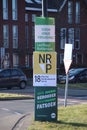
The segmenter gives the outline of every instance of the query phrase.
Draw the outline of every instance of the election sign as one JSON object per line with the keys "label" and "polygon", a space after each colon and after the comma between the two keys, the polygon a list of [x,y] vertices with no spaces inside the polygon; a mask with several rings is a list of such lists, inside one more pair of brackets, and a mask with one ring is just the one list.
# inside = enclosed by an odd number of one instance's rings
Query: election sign
{"label": "election sign", "polygon": [[55,23],[54,18],[50,18],[40,17],[36,17],[35,26],[35,50],[38,51],[54,51],[55,49]]}
{"label": "election sign", "polygon": [[34,52],[34,56],[33,54],[34,57],[33,60],[34,58],[33,63],[33,86],[56,86],[56,52]]}
{"label": "election sign", "polygon": [[48,88],[40,87],[35,87],[35,120],[46,121],[56,121],[57,119],[57,87],[46,87]]}
{"label": "election sign", "polygon": [[54,18],[42,17],[36,17],[35,22],[35,52],[33,52],[33,85],[35,88],[35,120],[48,121],[57,121],[57,85],[56,87],[57,79],[56,71],[57,65],[57,54],[55,51],[55,22]]}

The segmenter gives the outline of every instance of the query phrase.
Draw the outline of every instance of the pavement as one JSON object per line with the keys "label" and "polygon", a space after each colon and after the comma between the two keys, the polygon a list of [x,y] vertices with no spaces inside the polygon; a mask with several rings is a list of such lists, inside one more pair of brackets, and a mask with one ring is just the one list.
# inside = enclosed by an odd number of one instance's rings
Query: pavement
{"label": "pavement", "polygon": [[[33,120],[34,120],[34,113],[29,114],[31,113],[24,115],[19,118],[17,122],[15,122],[15,124],[11,130],[28,130],[29,126],[31,125]],[[85,90],[80,89],[82,90],[74,89],[68,89],[68,95],[69,97],[87,97],[87,92],[87,88],[86,90],[84,89]],[[21,93],[27,94],[34,95],[34,87],[31,86],[33,85],[30,85],[28,90],[26,93],[26,90],[24,90],[22,91],[21,89]],[[62,96],[62,101],[64,99],[65,91],[64,89],[58,88],[58,99],[61,100],[60,96],[61,98]],[[86,98],[86,102],[87,100],[87,98]],[[11,91],[10,89],[9,91]]]}
{"label": "pavement", "polygon": [[33,118],[33,113],[29,114],[28,114],[21,117],[20,118],[15,124],[11,130],[28,130],[29,126],[32,124]]}
{"label": "pavement", "polygon": [[[18,120],[15,125],[14,125],[12,130],[28,130],[28,129],[31,124],[33,120],[34,113],[31,113],[31,115],[29,114],[25,115]],[[69,97],[87,97],[87,90],[87,89],[84,90],[80,89],[82,90],[73,89],[69,89],[68,91],[68,95]],[[65,91],[64,89],[60,89],[59,87],[58,92],[58,98],[62,97],[63,99]],[[31,95],[31,92],[34,92],[34,87],[30,87],[30,91],[31,89],[30,93]],[[86,98],[86,102],[87,100],[87,98]]]}
{"label": "pavement", "polygon": [[[68,89],[68,96],[74,97],[78,97],[87,96],[87,89]],[[60,89],[59,87],[58,91],[58,95],[59,95],[63,96],[65,93],[65,89]]]}

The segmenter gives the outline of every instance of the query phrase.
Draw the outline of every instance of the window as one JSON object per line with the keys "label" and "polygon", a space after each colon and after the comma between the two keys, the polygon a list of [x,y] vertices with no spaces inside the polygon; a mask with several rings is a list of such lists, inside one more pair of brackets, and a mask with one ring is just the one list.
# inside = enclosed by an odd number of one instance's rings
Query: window
{"label": "window", "polygon": [[29,55],[27,54],[25,58],[25,66],[28,67],[29,65]]}
{"label": "window", "polygon": [[17,13],[17,0],[12,0],[12,20],[17,20],[17,16],[18,18]]}
{"label": "window", "polygon": [[18,67],[19,63],[19,59],[18,54],[14,53],[13,56],[13,67]]}
{"label": "window", "polygon": [[74,28],[69,28],[68,31],[68,43],[72,44],[74,49]]}
{"label": "window", "polygon": [[10,64],[9,55],[9,53],[5,53],[1,60],[1,68],[9,68]]}
{"label": "window", "polygon": [[25,38],[26,44],[26,48],[29,48],[29,28],[27,24],[25,27]]}
{"label": "window", "polygon": [[75,20],[78,25],[80,22],[80,2],[78,2],[80,1],[76,2],[76,19]]}
{"label": "window", "polygon": [[79,64],[83,64],[83,55],[81,54],[76,54],[76,63]]}
{"label": "window", "polygon": [[72,24],[73,20],[73,2],[72,1],[68,1],[68,23],[71,24]]}
{"label": "window", "polygon": [[16,69],[12,69],[11,72],[11,76],[21,76],[22,75],[21,71],[20,71]]}
{"label": "window", "polygon": [[9,46],[9,30],[8,25],[3,25],[3,46],[6,48],[10,47]]}
{"label": "window", "polygon": [[61,64],[65,63],[63,62],[64,58],[64,54],[62,52],[60,55],[60,64]]}
{"label": "window", "polygon": [[12,29],[13,35],[13,48],[18,48],[18,26],[17,25],[13,25],[13,31]]}
{"label": "window", "polygon": [[32,22],[35,22],[35,19],[36,15],[34,14],[32,14]]}
{"label": "window", "polygon": [[33,3],[32,0],[24,0],[28,3]]}
{"label": "window", "polygon": [[28,14],[25,14],[25,22],[28,22]]}
{"label": "window", "polygon": [[4,77],[7,78],[5,77],[10,77],[11,75],[11,73],[9,69],[5,70],[0,73],[0,76]]}
{"label": "window", "polygon": [[66,28],[61,28],[60,33],[60,45],[61,49],[64,49],[66,41]]}
{"label": "window", "polygon": [[76,28],[75,33],[75,49],[80,49],[80,29],[78,28]]}
{"label": "window", "polygon": [[43,2],[40,0],[35,0],[36,3],[41,4]]}
{"label": "window", "polygon": [[11,70],[11,75],[14,76],[18,76],[18,71],[14,69],[15,70]]}
{"label": "window", "polygon": [[3,0],[3,19],[6,20],[8,19],[8,0]]}
{"label": "window", "polygon": [[32,47],[34,50],[35,46],[35,29],[33,25],[32,27]]}
{"label": "window", "polygon": [[43,2],[40,0],[32,0],[34,1],[30,0],[24,0],[28,3],[32,3],[30,4],[34,3],[41,4]]}

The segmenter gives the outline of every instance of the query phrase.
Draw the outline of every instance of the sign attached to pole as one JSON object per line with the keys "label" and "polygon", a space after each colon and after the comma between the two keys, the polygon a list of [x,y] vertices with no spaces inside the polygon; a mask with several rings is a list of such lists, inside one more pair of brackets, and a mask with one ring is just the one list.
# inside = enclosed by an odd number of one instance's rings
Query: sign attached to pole
{"label": "sign attached to pole", "polygon": [[55,23],[54,18],[50,18],[40,17],[36,17],[35,28],[35,51],[55,51]]}
{"label": "sign attached to pole", "polygon": [[66,74],[68,73],[70,66],[72,62],[72,44],[65,44],[64,57],[64,63]]}
{"label": "sign attached to pole", "polygon": [[[57,65],[56,61],[57,59],[57,54],[55,51],[55,22],[54,18],[48,18],[44,16],[45,17],[36,17],[35,26],[35,51],[33,54],[33,86],[35,86],[35,120],[46,121],[57,121],[57,85],[56,87],[57,79],[56,71]],[[45,2],[44,0],[43,2]]]}
{"label": "sign attached to pole", "polygon": [[35,96],[35,120],[42,121],[57,121],[57,87],[35,87],[35,93],[36,91]]}
{"label": "sign attached to pole", "polygon": [[33,86],[56,86],[56,52],[34,52],[34,62],[33,60],[34,65],[33,68],[34,66],[33,73]]}
{"label": "sign attached to pole", "polygon": [[72,62],[72,44],[65,44],[64,57],[64,62],[66,74],[66,80],[65,93],[65,99],[64,106],[66,107],[67,106],[67,102],[68,88],[68,73],[70,66]]}

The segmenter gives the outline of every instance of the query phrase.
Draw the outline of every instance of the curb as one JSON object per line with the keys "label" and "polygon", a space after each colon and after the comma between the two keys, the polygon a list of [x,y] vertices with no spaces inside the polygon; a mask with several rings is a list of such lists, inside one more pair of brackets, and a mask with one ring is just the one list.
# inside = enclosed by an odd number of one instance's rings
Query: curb
{"label": "curb", "polygon": [[29,124],[30,126],[32,122],[31,117],[32,114],[27,113],[29,114],[24,115],[21,117],[20,117],[11,130],[27,130],[29,126]]}
{"label": "curb", "polygon": [[23,100],[34,99],[34,97],[28,97],[30,98],[26,97],[16,97],[10,98],[6,97],[8,98],[0,98],[0,101],[13,100]]}

